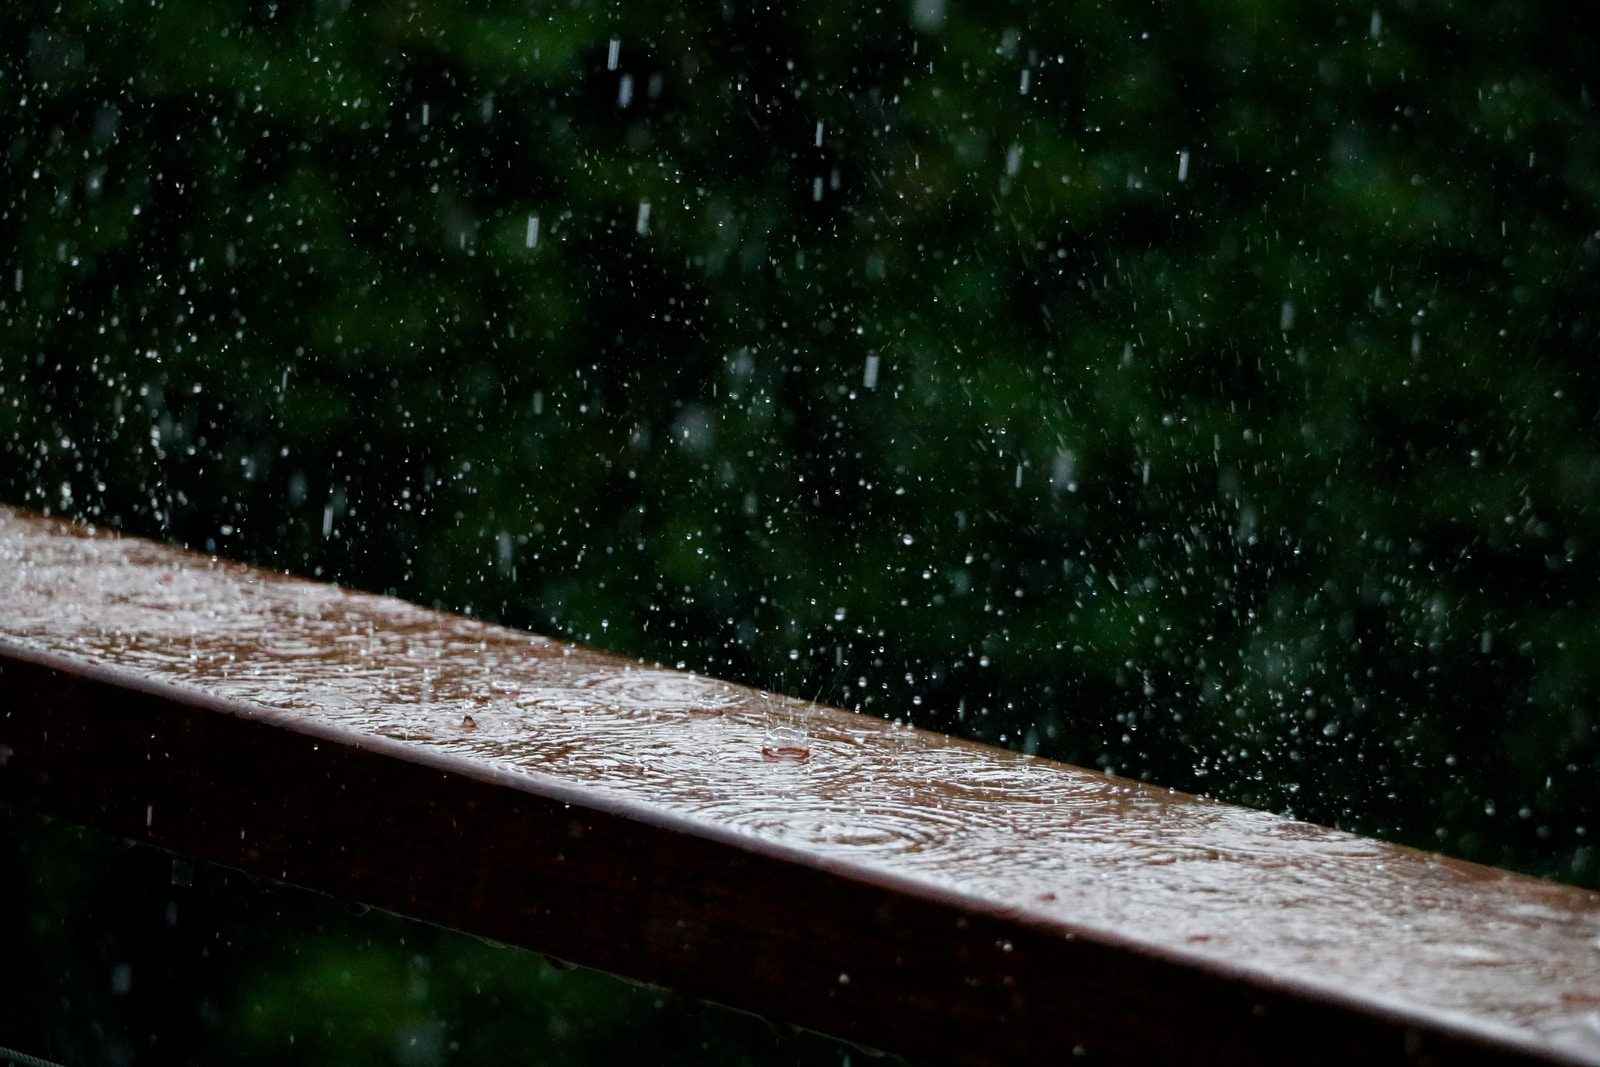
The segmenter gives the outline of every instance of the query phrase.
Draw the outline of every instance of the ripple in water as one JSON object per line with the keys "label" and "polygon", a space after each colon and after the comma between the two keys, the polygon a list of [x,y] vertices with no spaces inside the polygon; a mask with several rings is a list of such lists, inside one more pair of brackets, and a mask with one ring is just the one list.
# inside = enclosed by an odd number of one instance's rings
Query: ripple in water
{"label": "ripple in water", "polygon": [[697,717],[718,717],[740,702],[737,694],[729,685],[710,679],[653,669],[588,674],[573,681],[571,687],[580,691],[590,703],[610,709],[656,713],[664,711],[682,713]]}
{"label": "ripple in water", "polygon": [[850,805],[809,797],[795,797],[786,803],[753,807],[748,800],[731,800],[698,805],[695,814],[755,836],[835,852],[872,855],[907,854],[936,851],[947,847],[952,836],[964,831],[961,819],[923,809],[906,809],[889,804]]}

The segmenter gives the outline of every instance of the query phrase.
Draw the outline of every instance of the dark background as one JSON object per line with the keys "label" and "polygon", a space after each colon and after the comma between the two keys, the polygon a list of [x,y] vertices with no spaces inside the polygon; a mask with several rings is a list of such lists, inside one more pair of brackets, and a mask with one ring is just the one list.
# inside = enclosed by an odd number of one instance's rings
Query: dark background
{"label": "dark background", "polygon": [[[1507,3],[1092,3],[679,4],[108,1],[5,4],[0,21],[0,233],[0,499],[1396,840],[1597,887],[1600,646],[1600,321],[1600,32],[1553,5]],[[63,877],[87,900],[108,877],[63,835],[13,827],[4,840],[19,895]],[[118,910],[23,945],[30,963],[132,938]],[[354,997],[408,957],[389,935],[347,933],[329,957],[364,959]],[[71,981],[39,982],[27,1025],[42,1026]],[[94,978],[96,1012],[124,1011]],[[444,959],[466,945],[428,930]]]}

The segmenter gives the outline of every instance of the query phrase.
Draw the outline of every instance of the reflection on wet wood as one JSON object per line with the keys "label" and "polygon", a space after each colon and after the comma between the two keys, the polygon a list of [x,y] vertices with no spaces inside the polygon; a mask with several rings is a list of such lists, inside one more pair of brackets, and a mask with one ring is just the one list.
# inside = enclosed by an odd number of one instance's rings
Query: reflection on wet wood
{"label": "reflection on wet wood", "polygon": [[1008,1062],[1087,1058],[1104,1062],[1600,1062],[1600,896],[611,656],[471,620],[0,509],[0,800],[929,1060]]}

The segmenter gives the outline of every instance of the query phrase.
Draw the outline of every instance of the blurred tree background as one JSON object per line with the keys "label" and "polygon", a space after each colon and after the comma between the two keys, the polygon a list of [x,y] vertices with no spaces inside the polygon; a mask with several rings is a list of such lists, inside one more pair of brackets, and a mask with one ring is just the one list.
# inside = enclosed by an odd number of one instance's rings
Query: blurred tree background
{"label": "blurred tree background", "polygon": [[[1585,15],[1517,2],[907,3],[461,3],[444,0],[67,0],[8,3],[0,13],[1,136],[0,499],[1273,810],[1592,886],[1599,885],[1600,655],[1600,121],[1592,98],[1600,32]],[[74,861],[6,838],[24,879]]]}

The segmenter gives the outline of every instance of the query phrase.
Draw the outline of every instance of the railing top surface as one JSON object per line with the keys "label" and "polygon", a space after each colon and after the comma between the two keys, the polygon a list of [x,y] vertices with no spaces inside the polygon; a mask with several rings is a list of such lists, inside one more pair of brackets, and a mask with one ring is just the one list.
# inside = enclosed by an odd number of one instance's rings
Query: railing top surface
{"label": "railing top surface", "polygon": [[0,508],[0,639],[21,652],[93,664],[206,694],[300,729],[410,751],[448,768],[552,795],[580,796],[636,818],[914,892],[933,894],[1027,923],[1406,1016],[1424,1017],[1584,1061],[1600,1062],[1600,895],[1331,830],[601,653],[506,628]]}

